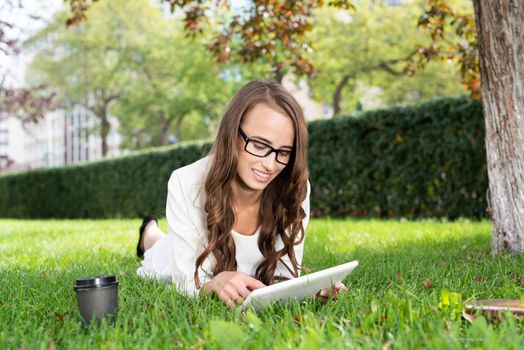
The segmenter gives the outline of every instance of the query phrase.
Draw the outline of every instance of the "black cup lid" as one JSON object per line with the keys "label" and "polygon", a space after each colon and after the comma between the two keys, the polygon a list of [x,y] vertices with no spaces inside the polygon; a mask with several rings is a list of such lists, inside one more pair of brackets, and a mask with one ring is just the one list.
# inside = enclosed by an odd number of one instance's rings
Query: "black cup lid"
{"label": "black cup lid", "polygon": [[81,287],[79,288],[88,287],[99,287],[117,284],[118,283],[115,276],[95,276],[93,277],[89,277],[77,279],[75,287]]}

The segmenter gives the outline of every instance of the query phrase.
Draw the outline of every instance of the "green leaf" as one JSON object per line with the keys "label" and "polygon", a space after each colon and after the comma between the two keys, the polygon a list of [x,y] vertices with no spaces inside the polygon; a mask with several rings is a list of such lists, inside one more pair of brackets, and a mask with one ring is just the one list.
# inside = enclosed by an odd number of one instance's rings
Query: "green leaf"
{"label": "green leaf", "polygon": [[450,292],[448,289],[444,288],[441,291],[439,306],[439,309],[450,314],[451,319],[456,319],[459,314],[460,314],[463,307],[462,298],[461,294],[454,292]]}
{"label": "green leaf", "polygon": [[438,305],[439,309],[442,310],[449,306],[450,304],[450,293],[448,289],[447,288],[443,288],[441,291],[440,296],[440,301]]}

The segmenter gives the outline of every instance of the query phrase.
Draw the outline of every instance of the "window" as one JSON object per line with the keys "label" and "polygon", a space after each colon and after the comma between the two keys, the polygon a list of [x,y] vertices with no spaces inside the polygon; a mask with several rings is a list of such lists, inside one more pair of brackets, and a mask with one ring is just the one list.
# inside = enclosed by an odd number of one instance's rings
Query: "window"
{"label": "window", "polygon": [[8,131],[5,129],[0,129],[0,145],[8,145]]}
{"label": "window", "polygon": [[8,134],[6,129],[0,129],[0,156],[7,156],[8,146]]}

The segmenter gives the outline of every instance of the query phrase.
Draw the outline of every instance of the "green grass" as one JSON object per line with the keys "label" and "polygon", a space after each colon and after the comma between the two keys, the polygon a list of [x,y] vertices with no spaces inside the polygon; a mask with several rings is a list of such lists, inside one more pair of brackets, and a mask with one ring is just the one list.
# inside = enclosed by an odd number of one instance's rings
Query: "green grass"
{"label": "green grass", "polygon": [[[307,235],[304,266],[313,271],[355,259],[359,259],[360,265],[345,282],[349,289],[338,301],[322,305],[316,301],[292,305],[286,308],[276,306],[257,315],[229,309],[219,301],[209,298],[190,299],[179,295],[167,284],[138,278],[134,273],[139,264],[134,255],[139,220],[86,220],[36,221],[0,220],[0,349],[99,348],[229,348],[264,349],[368,348],[380,349],[384,346],[391,349],[520,348],[524,342],[523,321],[508,315],[500,323],[480,317],[471,325],[460,317],[461,303],[439,304],[443,288],[460,295],[461,299],[507,298],[518,299],[522,297],[524,283],[523,256],[489,256],[490,226],[487,222],[468,222],[345,220],[311,220]],[[84,327],[81,322],[73,286],[76,278],[101,274],[115,274],[120,282],[119,311],[116,324]]]}

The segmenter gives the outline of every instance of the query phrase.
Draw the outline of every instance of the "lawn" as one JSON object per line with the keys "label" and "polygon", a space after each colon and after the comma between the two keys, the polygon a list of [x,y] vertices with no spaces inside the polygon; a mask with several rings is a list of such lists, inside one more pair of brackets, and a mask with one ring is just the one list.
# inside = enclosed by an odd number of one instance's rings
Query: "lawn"
{"label": "lawn", "polygon": [[[259,314],[229,309],[219,301],[209,298],[190,299],[177,294],[167,283],[139,279],[134,273],[139,264],[134,255],[139,220],[3,220],[0,225],[0,348],[50,349],[57,348],[71,349],[102,348],[120,349],[179,348],[311,349],[354,348],[389,349],[520,348],[524,342],[523,321],[509,315],[499,322],[479,317],[471,324],[460,317],[461,303],[469,299],[502,298],[520,299],[524,294],[524,257],[489,256],[490,226],[488,222],[405,221],[313,219],[308,228],[304,261],[305,271],[314,271],[337,264],[357,259],[361,265],[345,281],[350,290],[337,300],[323,305],[316,301],[265,310]],[[102,274],[115,274],[120,282],[119,311],[116,324],[84,327],[81,322],[73,286],[77,278]],[[162,219],[161,226],[166,230],[166,222]]]}

